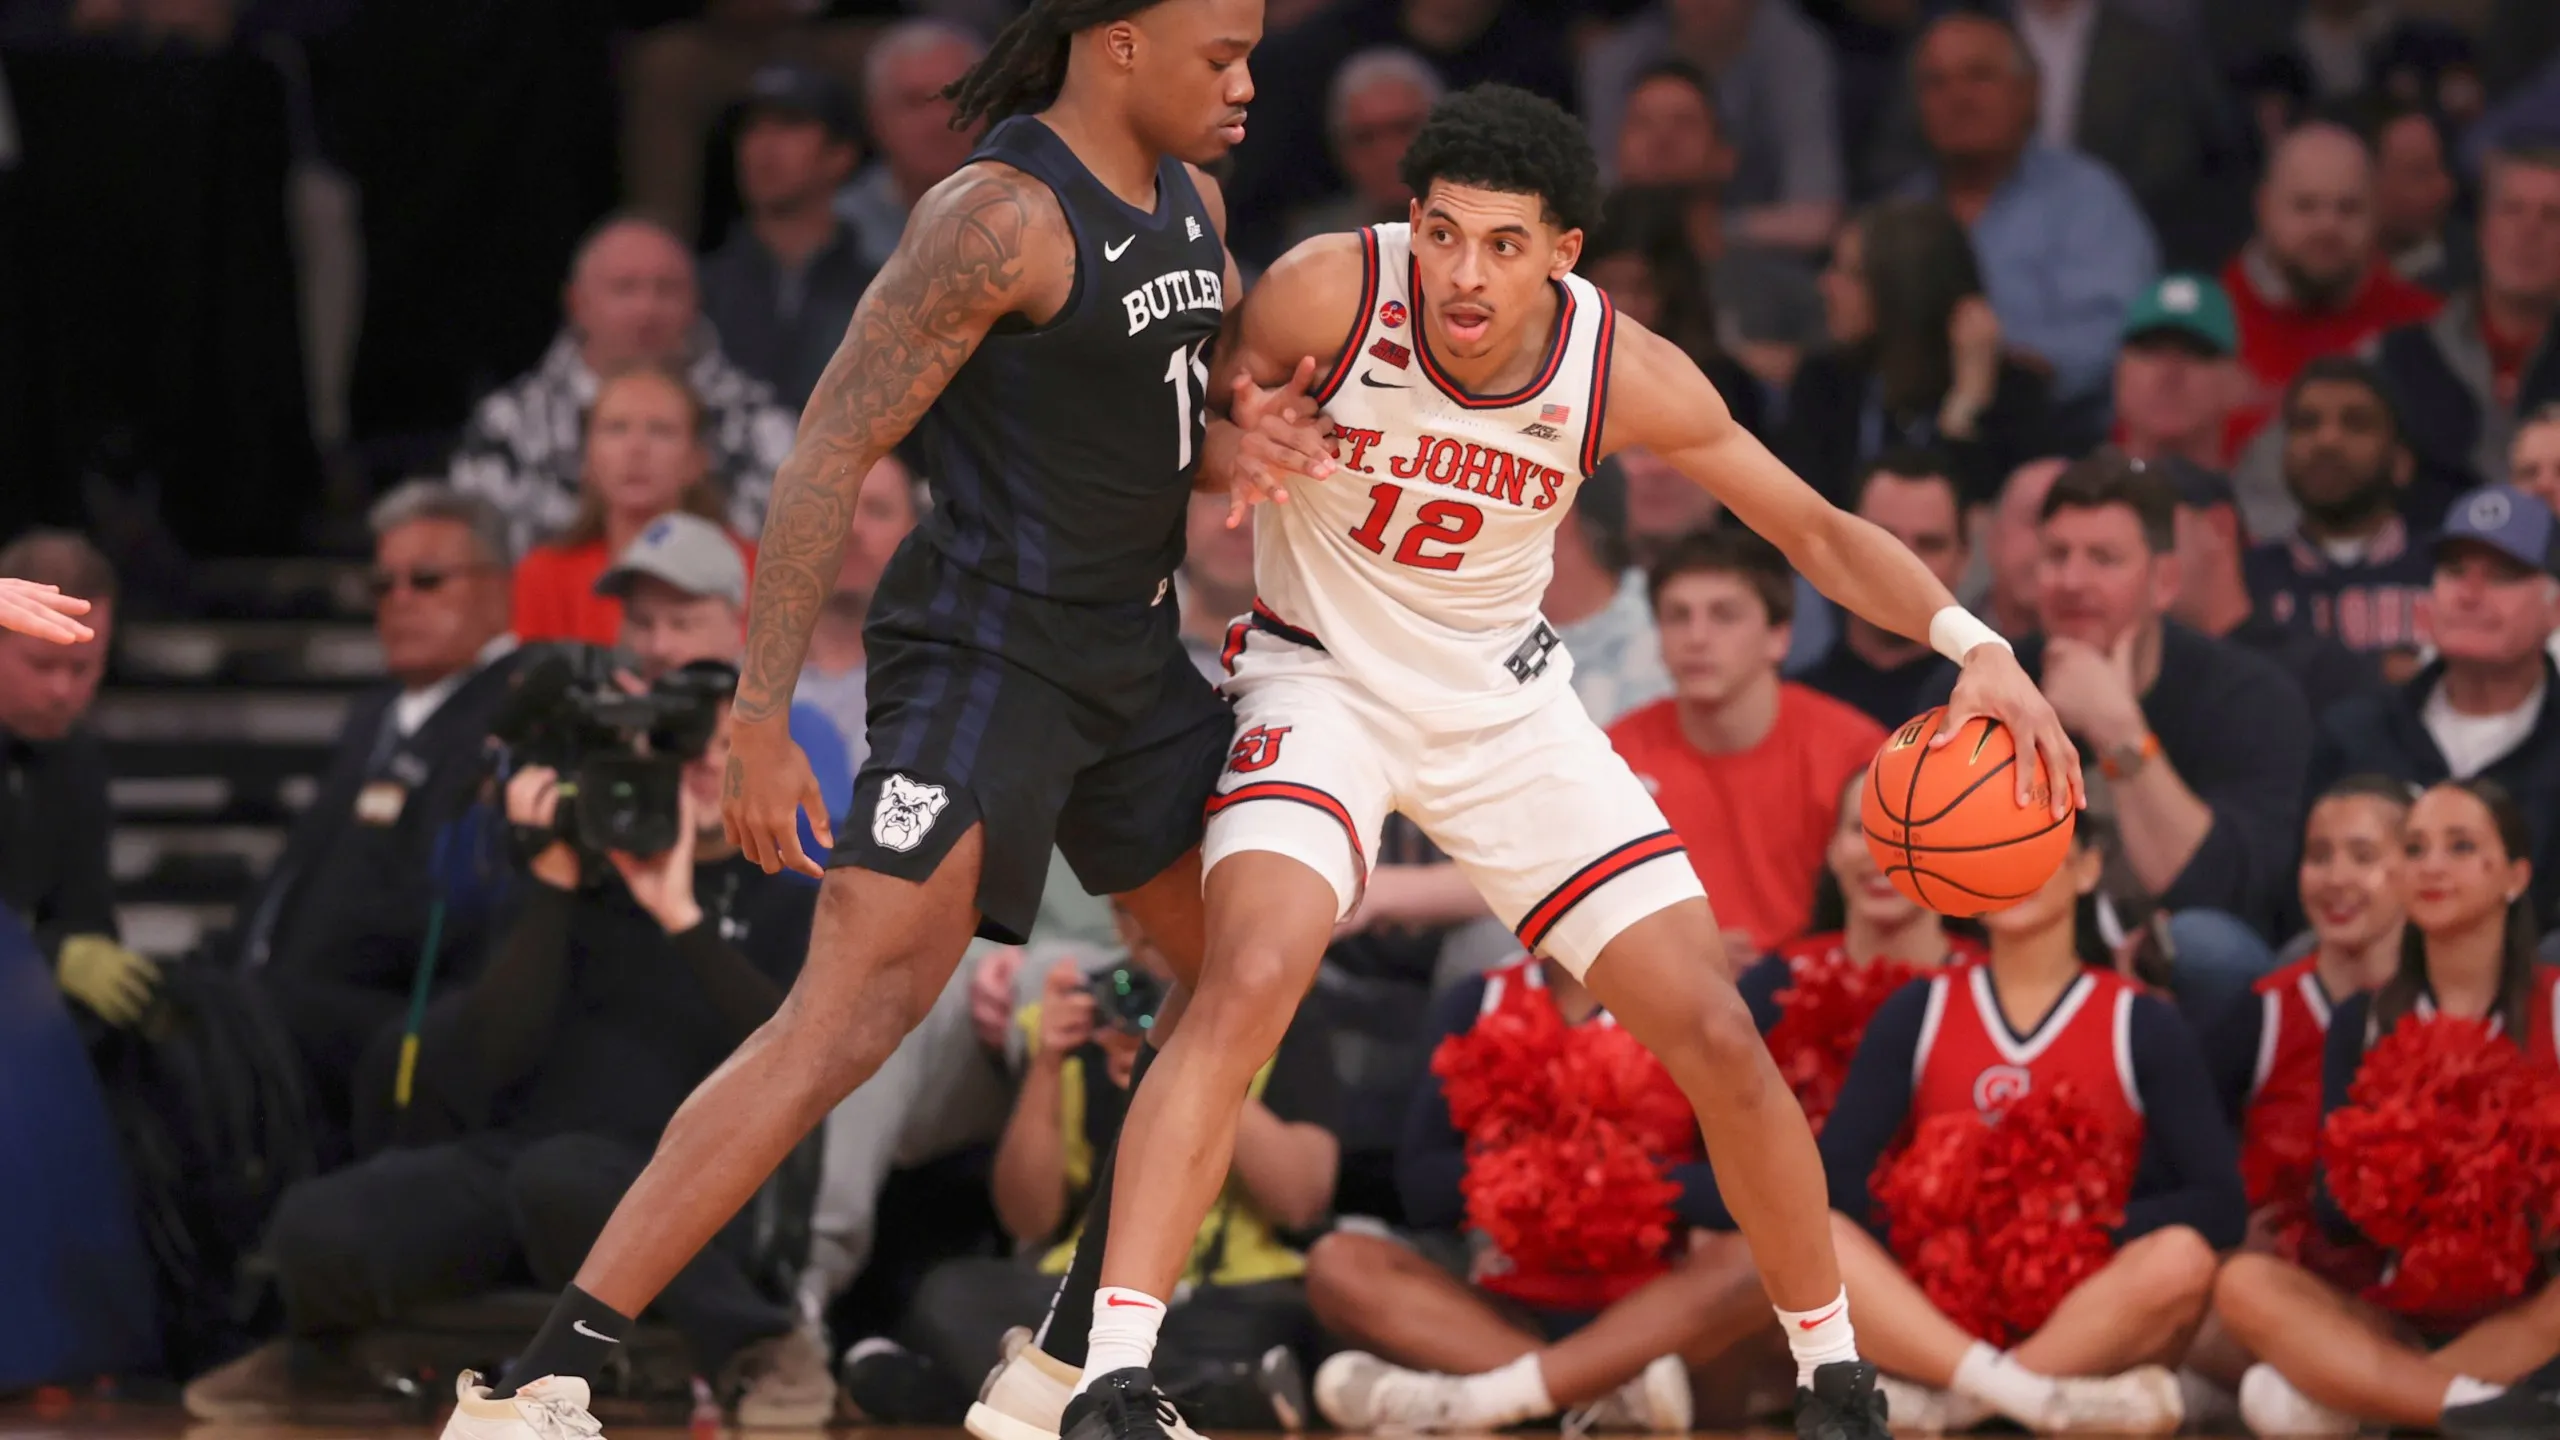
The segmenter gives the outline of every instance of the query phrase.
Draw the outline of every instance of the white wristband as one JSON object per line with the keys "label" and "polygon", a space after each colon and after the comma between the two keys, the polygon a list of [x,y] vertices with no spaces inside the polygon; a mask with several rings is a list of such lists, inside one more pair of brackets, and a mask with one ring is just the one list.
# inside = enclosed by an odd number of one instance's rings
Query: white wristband
{"label": "white wristband", "polygon": [[2012,649],[2010,643],[1985,623],[1960,605],[1949,605],[1936,612],[1930,624],[1928,641],[1936,652],[1961,665],[1970,651],[1983,644],[1995,644],[2006,650]]}

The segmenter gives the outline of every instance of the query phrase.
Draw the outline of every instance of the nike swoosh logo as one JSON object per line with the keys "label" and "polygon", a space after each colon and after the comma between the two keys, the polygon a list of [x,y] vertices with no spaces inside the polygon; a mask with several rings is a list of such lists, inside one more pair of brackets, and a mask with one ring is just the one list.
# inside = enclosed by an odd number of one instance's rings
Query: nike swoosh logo
{"label": "nike swoosh logo", "polygon": [[1107,261],[1115,261],[1134,243],[1135,235],[1125,238],[1115,246],[1107,244],[1103,247],[1105,256]]}
{"label": "nike swoosh logo", "polygon": [[1800,1330],[1810,1331],[1839,1313],[1840,1307],[1836,1305],[1824,1313],[1811,1319],[1797,1321]]}
{"label": "nike swoosh logo", "polygon": [[1360,375],[1361,382],[1366,386],[1374,388],[1411,388],[1407,385],[1380,381],[1374,378],[1373,372],[1363,371]]}
{"label": "nike swoosh logo", "polygon": [[1107,1298],[1106,1305],[1113,1307],[1124,1307],[1147,1308],[1148,1302],[1140,1300],[1135,1300],[1116,1295]]}
{"label": "nike swoosh logo", "polygon": [[611,1344],[618,1344],[622,1342],[605,1335],[587,1326],[582,1320],[573,1321],[573,1331],[584,1336]]}

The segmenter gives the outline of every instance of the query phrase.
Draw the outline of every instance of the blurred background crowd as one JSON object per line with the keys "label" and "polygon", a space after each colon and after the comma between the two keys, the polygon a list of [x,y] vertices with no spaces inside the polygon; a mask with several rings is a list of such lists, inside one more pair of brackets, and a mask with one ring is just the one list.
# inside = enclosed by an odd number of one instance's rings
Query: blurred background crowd
{"label": "blurred background crowd", "polygon": [[[524,838],[553,823],[558,776],[491,777],[484,742],[534,641],[611,645],[644,684],[735,664],[770,482],[809,392],[915,200],[970,153],[941,96],[1011,10],[992,0],[0,0],[0,571],[91,599],[97,639],[65,648],[0,634],[0,1019],[0,1178],[25,1222],[0,1233],[0,1385],[196,1382],[189,1409],[228,1420],[394,1413],[522,1342],[685,1093],[776,1006],[801,960],[815,889],[740,863],[709,829],[656,856],[600,856]],[[2124,1075],[2196,1053],[2219,1080],[2178,1182],[2203,1208],[2127,1225],[2113,1261],[2191,1337],[2245,1220],[2238,1160],[2290,986],[2332,1005],[2427,960],[2424,916],[2453,913],[2399,859],[2415,789],[2478,780],[2464,833],[2524,868],[2484,891],[2532,949],[2560,905],[2560,5],[2522,0],[1271,0],[1247,139],[1221,175],[1247,279],[1304,236],[1405,216],[1397,160],[1439,94],[1489,79],[1528,87],[1584,116],[1611,192],[1580,270],[1712,375],[1739,418],[1820,491],[1892,532],[2019,648],[2084,749],[2104,815],[2058,913],[1952,934],[1882,884],[1845,800],[1888,731],[1944,695],[1953,676],[1929,650],[1843,615],[1687,481],[1640,451],[1605,464],[1558,535],[1547,612],[1576,658],[1575,684],[1687,844],[1774,1025],[1812,958],[1999,961],[2035,923],[2165,1000]],[[1703,1179],[1671,1205],[1681,1258],[1543,1289],[1487,1253],[1463,1136],[1431,1057],[1529,986],[1585,1020],[1416,831],[1396,827],[1257,1098],[1166,1363],[1209,1423],[1265,1429],[1306,1409],[1271,1359],[1354,1347],[1425,1378],[1497,1371],[1555,1340],[1512,1312],[1583,1316],[1668,1293],[1576,1393],[1605,1428],[1683,1429],[1658,1369],[1745,1358],[1765,1313]],[[952,1423],[1013,1325],[1037,1322],[1161,988],[1162,963],[1060,866],[1030,945],[974,948],[931,1018],[672,1290],[615,1384],[617,1403],[806,1424],[848,1404],[872,1419]],[[926,477],[895,457],[873,472],[800,688],[794,728],[836,806],[865,757],[863,617],[882,566],[928,503]],[[1251,540],[1199,506],[1178,595],[1203,670],[1253,593]],[[1526,1417],[1413,1383],[1353,1421]],[[1862,1220],[1873,1154],[1834,1154],[1835,1201]],[[2162,1353],[2076,1353],[2050,1374],[2116,1374]],[[1898,1370],[1934,1395],[1972,1385],[1925,1355]],[[1742,1417],[1761,1396],[1746,1377],[1696,1394]],[[717,736],[685,813],[710,817]],[[2231,1390],[2247,1359],[2188,1370]]]}

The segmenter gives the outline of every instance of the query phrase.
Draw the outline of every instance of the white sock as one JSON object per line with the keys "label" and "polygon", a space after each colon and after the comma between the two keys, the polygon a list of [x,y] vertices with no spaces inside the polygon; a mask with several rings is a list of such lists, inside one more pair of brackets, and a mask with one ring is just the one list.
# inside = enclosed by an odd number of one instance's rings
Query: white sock
{"label": "white sock", "polygon": [[1978,1341],[1967,1350],[1956,1369],[1950,1388],[1959,1394],[1975,1400],[2030,1429],[2041,1428],[2054,1402],[2055,1388],[2052,1379],[2022,1367],[2006,1354]]}
{"label": "white sock", "polygon": [[1797,1385],[1810,1387],[1815,1369],[1820,1365],[1858,1359],[1858,1354],[1848,1314],[1848,1298],[1844,1288],[1831,1303],[1808,1311],[1791,1311],[1775,1308],[1797,1366]]}
{"label": "white sock", "polygon": [[2487,1382],[2465,1375],[2458,1375],[2449,1384],[2442,1403],[2446,1409],[2476,1403],[2493,1398],[2502,1393],[2508,1387]]}
{"label": "white sock", "polygon": [[1102,1287],[1095,1294],[1088,1336],[1088,1358],[1073,1394],[1081,1394],[1102,1376],[1125,1368],[1148,1368],[1166,1310],[1165,1302],[1136,1290],[1119,1287]]}
{"label": "white sock", "polygon": [[1556,1408],[1546,1388],[1537,1353],[1531,1353],[1493,1370],[1458,1379],[1459,1405],[1469,1424],[1488,1429],[1499,1429],[1528,1420],[1553,1414]]}

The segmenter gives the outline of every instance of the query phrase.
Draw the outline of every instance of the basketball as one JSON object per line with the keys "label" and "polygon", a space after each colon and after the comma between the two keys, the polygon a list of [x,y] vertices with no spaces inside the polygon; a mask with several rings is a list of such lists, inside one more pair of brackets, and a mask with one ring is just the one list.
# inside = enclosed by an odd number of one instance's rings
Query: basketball
{"label": "basketball", "polygon": [[1871,767],[1861,800],[1862,828],[1871,853],[1892,884],[1913,902],[1945,916],[1968,917],[2004,908],[2039,890],[2066,858],[2075,824],[2072,811],[2057,820],[2051,812],[2052,781],[2039,763],[2029,806],[2017,805],[2012,769],[2019,761],[2010,732],[1995,720],[1974,719],[1945,747],[1928,744],[1943,722],[1944,708],[1934,708],[1908,721],[1890,736]]}

